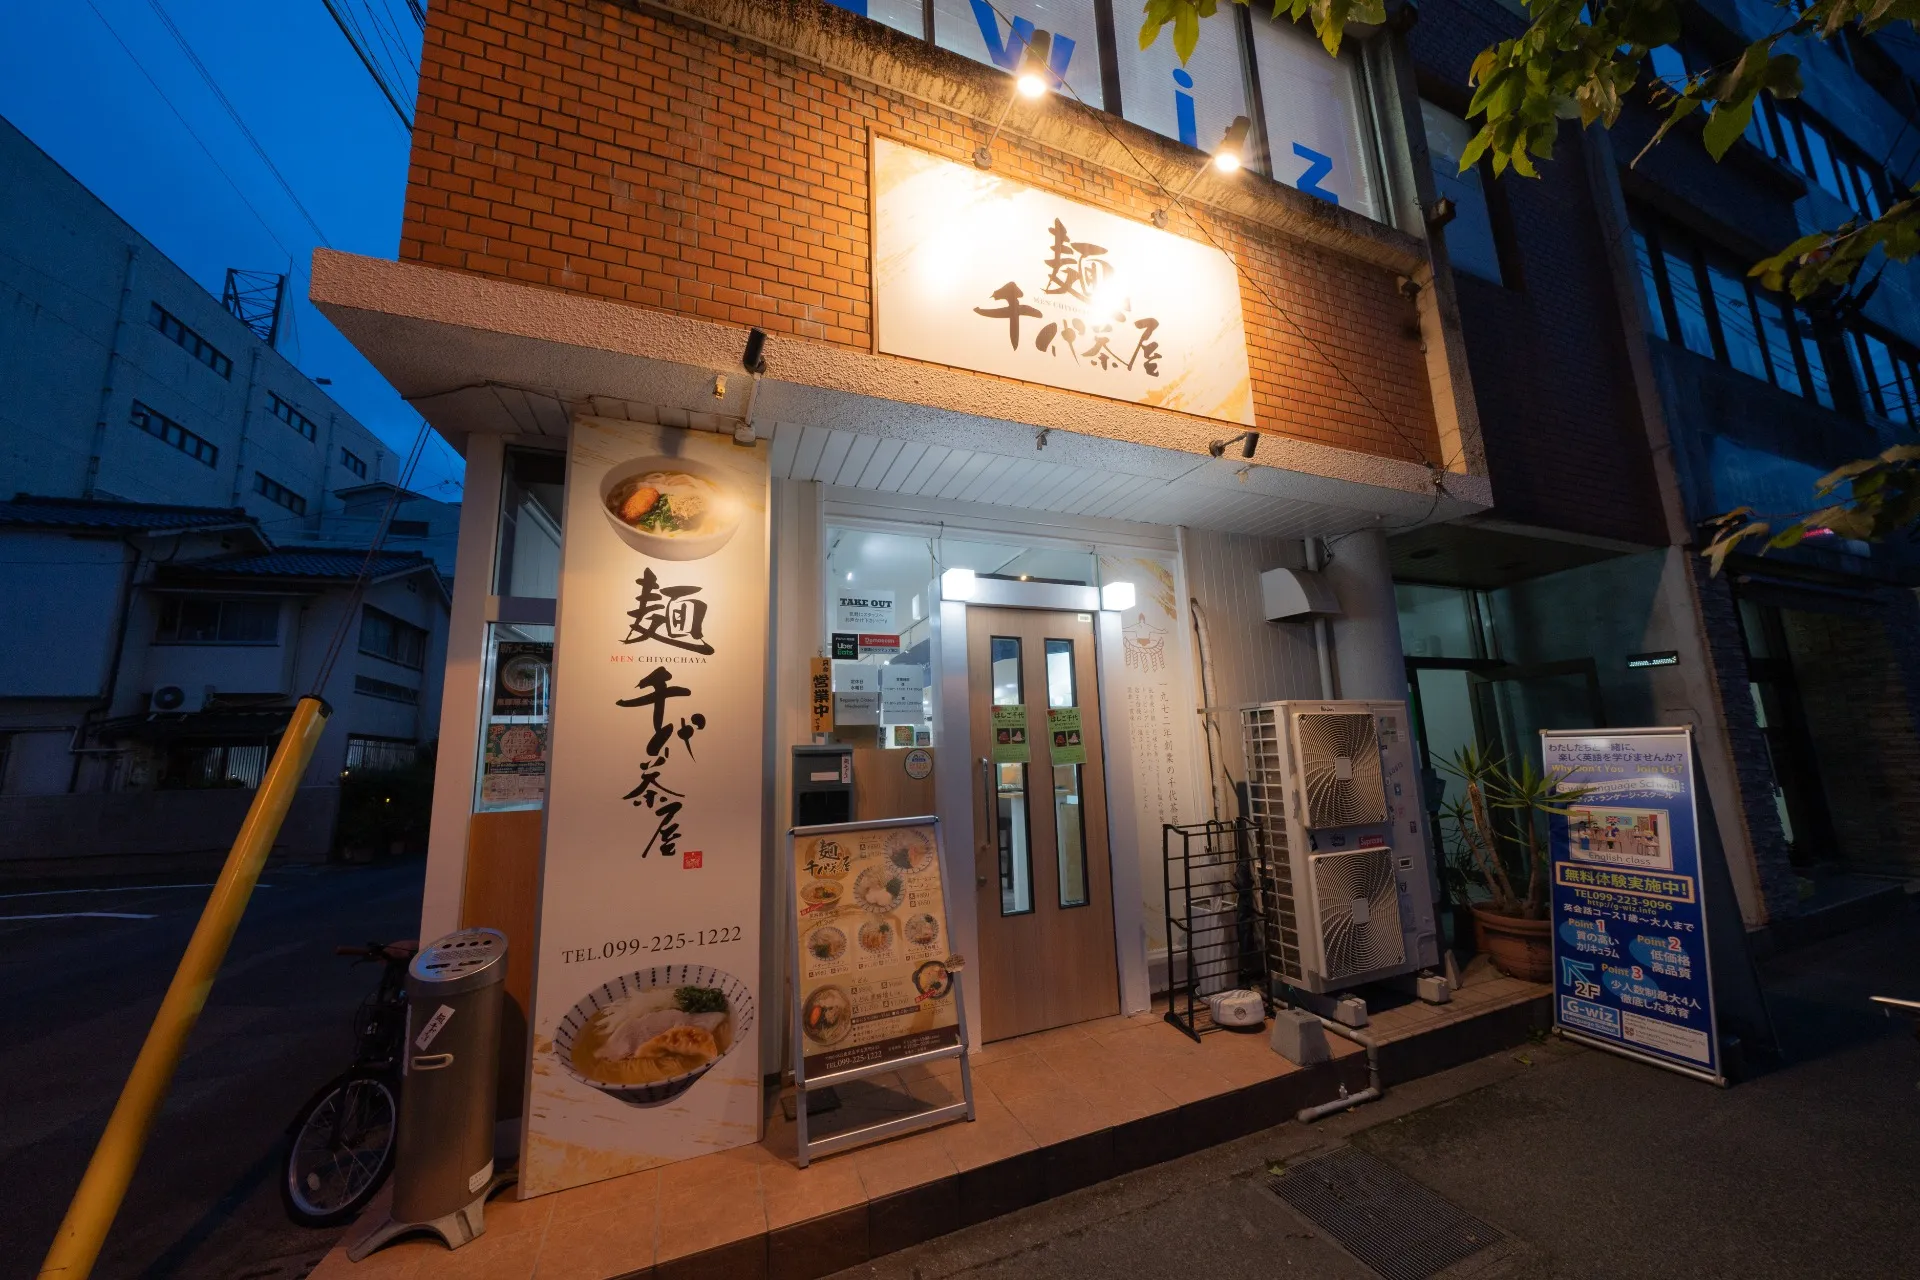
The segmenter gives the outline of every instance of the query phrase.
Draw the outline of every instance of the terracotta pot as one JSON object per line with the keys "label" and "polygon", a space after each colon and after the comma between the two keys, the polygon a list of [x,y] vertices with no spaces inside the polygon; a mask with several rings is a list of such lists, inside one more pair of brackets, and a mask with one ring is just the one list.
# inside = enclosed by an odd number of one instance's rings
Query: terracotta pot
{"label": "terracotta pot", "polygon": [[1551,922],[1499,915],[1475,906],[1473,910],[1479,940],[1497,969],[1511,977],[1538,983],[1550,982],[1552,974]]}

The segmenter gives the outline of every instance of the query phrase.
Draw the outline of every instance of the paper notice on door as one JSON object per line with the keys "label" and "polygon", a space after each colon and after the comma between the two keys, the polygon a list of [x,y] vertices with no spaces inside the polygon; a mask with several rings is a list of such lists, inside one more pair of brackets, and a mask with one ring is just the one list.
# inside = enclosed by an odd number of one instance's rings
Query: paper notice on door
{"label": "paper notice on door", "polygon": [[864,692],[836,693],[834,697],[834,721],[837,726],[878,725],[881,721],[881,695],[878,691]]}
{"label": "paper notice on door", "polygon": [[1022,764],[1030,761],[1030,745],[1028,739],[1028,717],[1025,705],[997,705],[992,708],[992,759],[995,764]]}
{"label": "paper notice on door", "polygon": [[904,688],[888,688],[881,690],[882,710],[883,717],[889,724],[905,721],[919,721],[925,719],[923,692],[920,687]]}
{"label": "paper notice on door", "polygon": [[1077,707],[1054,707],[1048,709],[1048,724],[1050,759],[1053,766],[1058,767],[1085,764],[1087,760],[1086,749],[1083,739],[1081,710]]}

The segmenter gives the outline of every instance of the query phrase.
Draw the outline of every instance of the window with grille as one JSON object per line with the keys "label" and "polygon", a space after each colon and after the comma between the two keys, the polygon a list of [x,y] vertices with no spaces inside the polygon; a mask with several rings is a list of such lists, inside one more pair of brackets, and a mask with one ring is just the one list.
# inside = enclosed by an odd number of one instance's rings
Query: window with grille
{"label": "window with grille", "polygon": [[162,598],[155,637],[156,643],[201,644],[277,644],[281,608],[279,600],[254,598],[220,598],[171,595]]}
{"label": "window with grille", "polygon": [[269,391],[269,412],[298,432],[310,442],[317,438],[317,429],[314,423],[302,414],[290,403],[276,393]]}
{"label": "window with grille", "polygon": [[185,427],[141,402],[136,400],[131,405],[130,420],[133,425],[211,468],[218,466],[219,448]]}
{"label": "window with grille", "polygon": [[307,509],[306,499],[286,486],[260,472],[256,472],[255,483],[255,491],[269,501],[281,506],[298,515],[304,515]]}
{"label": "window with grille", "polygon": [[150,307],[150,322],[153,327],[222,377],[231,379],[232,360],[156,302]]}
{"label": "window with grille", "polygon": [[418,689],[366,676],[360,675],[355,677],[354,687],[356,693],[372,697],[408,704],[416,704],[419,696]]}
{"label": "window with grille", "polygon": [[414,669],[423,668],[429,632],[372,606],[363,606],[359,643],[359,652]]}

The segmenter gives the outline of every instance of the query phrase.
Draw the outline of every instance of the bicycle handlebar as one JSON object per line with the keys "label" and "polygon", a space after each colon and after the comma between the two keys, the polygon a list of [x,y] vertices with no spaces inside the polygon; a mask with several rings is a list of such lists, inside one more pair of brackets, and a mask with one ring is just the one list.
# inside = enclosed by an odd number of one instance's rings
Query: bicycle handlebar
{"label": "bicycle handlebar", "polygon": [[334,950],[336,955],[364,959],[374,959],[397,962],[410,959],[418,950],[418,944],[414,939],[390,943],[373,943],[362,945],[337,945]]}

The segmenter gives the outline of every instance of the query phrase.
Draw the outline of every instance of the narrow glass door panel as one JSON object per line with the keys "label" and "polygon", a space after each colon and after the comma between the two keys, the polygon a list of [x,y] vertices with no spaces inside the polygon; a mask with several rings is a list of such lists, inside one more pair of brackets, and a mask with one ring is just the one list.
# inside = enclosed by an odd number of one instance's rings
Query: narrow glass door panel
{"label": "narrow glass door panel", "polygon": [[[1083,766],[1078,764],[1056,764],[1051,766],[1058,866],[1058,899],[1060,907],[1082,907],[1088,903],[1083,799]],[[1049,638],[1045,642],[1048,708],[1078,707],[1073,640]],[[1056,746],[1050,726],[1038,735],[1042,749],[1051,752]],[[1084,743],[1057,744],[1083,748]]]}
{"label": "narrow glass door panel", "polygon": [[[1024,914],[1033,910],[1031,864],[1028,825],[1028,765],[1023,763],[998,763],[994,765],[1001,910],[1002,915]],[[1023,705],[1022,646],[1020,638],[997,636],[991,638],[990,666],[994,707]]]}

